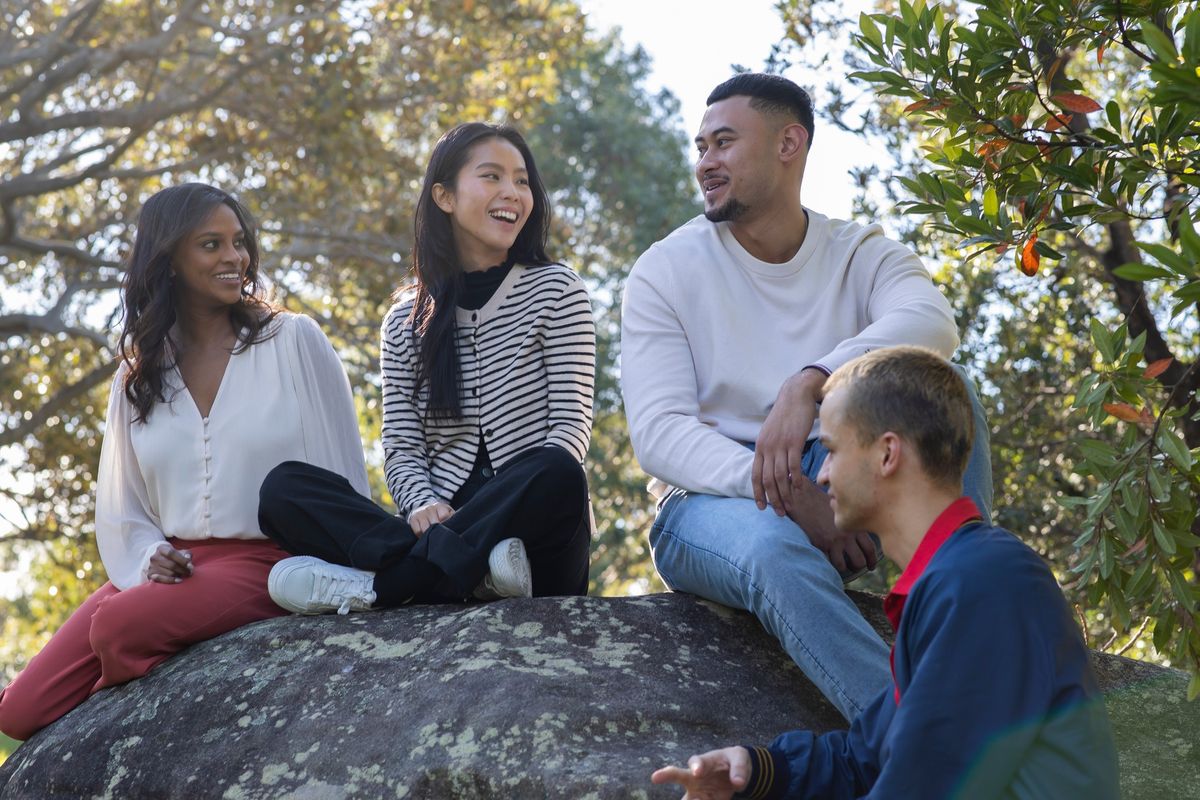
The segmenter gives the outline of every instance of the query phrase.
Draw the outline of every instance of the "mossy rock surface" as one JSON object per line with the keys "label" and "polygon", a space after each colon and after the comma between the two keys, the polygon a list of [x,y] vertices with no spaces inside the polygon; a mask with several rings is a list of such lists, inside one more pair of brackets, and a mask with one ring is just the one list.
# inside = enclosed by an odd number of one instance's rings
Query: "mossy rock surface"
{"label": "mossy rock surface", "polygon": [[[679,791],[649,784],[651,770],[720,744],[767,741],[780,731],[801,727],[825,731],[845,724],[751,616],[680,594],[641,597],[511,600],[467,607],[416,607],[340,617],[284,618],[258,623],[189,649],[137,682],[103,691],[19,748],[0,769],[0,798],[372,798],[471,799],[478,798],[675,798]],[[1116,727],[1127,798],[1195,797],[1200,781],[1200,706],[1185,703],[1183,674],[1105,655],[1096,659]],[[875,627],[887,631],[876,597],[853,595]]]}

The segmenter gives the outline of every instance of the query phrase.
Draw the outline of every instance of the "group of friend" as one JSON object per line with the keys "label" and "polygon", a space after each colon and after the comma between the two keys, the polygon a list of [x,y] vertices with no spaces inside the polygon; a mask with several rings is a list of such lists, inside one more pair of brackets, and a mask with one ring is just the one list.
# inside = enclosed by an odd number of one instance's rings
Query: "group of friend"
{"label": "group of friend", "polygon": [[[696,140],[704,212],[647,250],[628,275],[623,305],[621,383],[634,449],[659,501],[650,540],[656,567],[667,586],[752,612],[852,726],[846,732],[787,732],[772,743],[715,750],[653,773],[653,783],[680,783],[690,799],[741,797],[1116,797],[1113,741],[1082,636],[1048,567],[1013,535],[992,525],[987,425],[972,382],[948,360],[959,343],[952,310],[915,254],[873,226],[832,220],[801,204],[801,185],[813,137],[813,109],[806,92],[780,76],[746,73],[715,88]],[[468,122],[444,134],[432,153],[414,215],[414,287],[400,289],[381,326],[384,473],[398,516],[371,501],[351,387],[337,354],[313,319],[284,312],[265,298],[254,222],[235,197],[195,182],[161,190],[143,204],[127,264],[120,363],[111,391],[96,494],[95,533],[109,581],[80,607],[0,695],[0,731],[25,740],[99,690],[140,677],[182,649],[240,626],[275,616],[529,596],[586,594],[592,524],[585,471],[593,403],[595,331],[587,290],[576,273],[547,254],[550,202],[528,145],[512,127]],[[891,651],[848,598],[843,583],[875,565],[879,546],[903,571],[884,606],[897,635]]]}

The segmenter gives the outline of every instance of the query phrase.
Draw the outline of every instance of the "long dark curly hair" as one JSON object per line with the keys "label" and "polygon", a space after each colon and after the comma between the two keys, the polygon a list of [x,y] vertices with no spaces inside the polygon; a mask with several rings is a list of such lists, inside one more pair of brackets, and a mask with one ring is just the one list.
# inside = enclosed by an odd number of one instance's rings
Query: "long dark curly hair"
{"label": "long dark curly hair", "polygon": [[175,366],[174,355],[178,350],[178,342],[171,341],[170,332],[177,319],[175,292],[171,276],[173,255],[182,240],[204,222],[216,207],[223,204],[232,209],[241,224],[249,260],[238,303],[230,307],[230,321],[237,333],[236,353],[268,337],[268,325],[281,310],[263,297],[264,289],[259,279],[259,251],[253,217],[233,196],[217,188],[201,183],[187,183],[160,190],[144,203],[138,217],[134,244],[125,262],[125,275],[123,283],[124,325],[119,346],[120,357],[129,367],[122,389],[135,410],[135,421],[146,423],[155,403],[167,401],[164,392],[164,373]]}
{"label": "long dark curly hair", "polygon": [[463,268],[455,243],[450,215],[439,208],[433,199],[433,186],[440,184],[453,190],[458,173],[467,162],[471,150],[477,143],[497,137],[509,142],[519,151],[525,162],[533,203],[529,217],[508,252],[507,262],[540,267],[554,262],[547,256],[546,249],[551,222],[551,210],[547,193],[529,147],[519,132],[511,126],[474,122],[458,125],[443,135],[435,146],[425,174],[414,217],[413,269],[416,276],[416,298],[409,318],[413,335],[420,337],[420,355],[416,389],[429,382],[428,413],[434,417],[461,417],[461,399],[459,395],[459,366],[455,338],[455,311],[463,283]]}

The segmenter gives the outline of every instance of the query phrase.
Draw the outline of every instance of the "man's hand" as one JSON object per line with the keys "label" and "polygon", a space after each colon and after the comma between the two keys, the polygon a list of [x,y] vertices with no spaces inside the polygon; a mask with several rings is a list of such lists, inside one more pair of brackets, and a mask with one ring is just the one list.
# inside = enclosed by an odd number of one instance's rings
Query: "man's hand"
{"label": "man's hand", "polygon": [[414,534],[418,537],[422,535],[434,524],[440,523],[450,518],[455,510],[447,504],[439,501],[417,508],[410,513],[407,521]]}
{"label": "man's hand", "polygon": [[147,579],[153,582],[175,584],[192,575],[194,571],[191,552],[178,550],[167,543],[162,543],[151,557],[147,569]]}
{"label": "man's hand", "polygon": [[654,772],[650,778],[653,784],[676,783],[686,788],[682,800],[729,800],[735,792],[745,788],[750,772],[750,756],[745,747],[732,747],[693,756],[689,759],[687,769],[676,767],[664,767]]}
{"label": "man's hand", "polygon": [[803,477],[801,464],[805,446],[817,416],[817,398],[826,378],[825,373],[812,368],[803,370],[785,381],[769,414],[760,430],[756,445],[752,473],[752,485],[756,502],[761,511],[770,504],[779,516],[787,515],[791,484]]}
{"label": "man's hand", "polygon": [[844,532],[836,527],[833,513],[828,496],[808,478],[800,475],[800,480],[791,495],[789,503],[789,516],[808,536],[813,545],[822,551],[841,575],[860,573],[865,569],[872,569],[876,566],[877,555],[874,543],[865,531]]}

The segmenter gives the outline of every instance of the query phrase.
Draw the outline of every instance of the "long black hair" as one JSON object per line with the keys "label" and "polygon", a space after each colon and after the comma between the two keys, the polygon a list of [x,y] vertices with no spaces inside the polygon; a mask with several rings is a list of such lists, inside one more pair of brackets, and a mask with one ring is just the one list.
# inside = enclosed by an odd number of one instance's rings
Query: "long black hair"
{"label": "long black hair", "polygon": [[190,233],[203,223],[218,205],[226,205],[235,213],[241,226],[249,260],[238,303],[230,307],[230,320],[239,337],[235,353],[265,338],[262,334],[279,310],[265,299],[259,277],[259,251],[253,217],[232,195],[203,183],[186,183],[158,191],[144,203],[138,217],[134,244],[126,260],[123,284],[124,306],[124,325],[119,346],[120,357],[130,366],[122,388],[135,410],[135,421],[146,422],[155,402],[164,402],[164,372],[174,366],[168,346],[169,331],[177,320],[176,300],[171,273],[171,261],[178,244]]}
{"label": "long black hair", "polygon": [[529,147],[519,132],[510,126],[473,122],[458,125],[443,135],[434,148],[425,175],[414,218],[413,268],[416,279],[416,297],[409,319],[411,334],[420,339],[416,391],[427,382],[429,389],[427,413],[435,417],[462,417],[459,387],[460,371],[455,339],[455,311],[462,286],[462,263],[455,244],[450,216],[433,201],[433,188],[438,183],[453,192],[458,173],[467,162],[472,148],[486,139],[501,138],[517,148],[525,162],[533,203],[529,217],[508,252],[507,262],[535,266],[554,263],[545,252],[552,218],[549,199]]}

